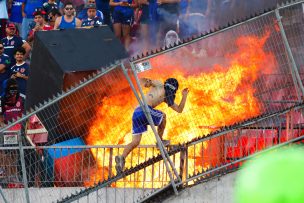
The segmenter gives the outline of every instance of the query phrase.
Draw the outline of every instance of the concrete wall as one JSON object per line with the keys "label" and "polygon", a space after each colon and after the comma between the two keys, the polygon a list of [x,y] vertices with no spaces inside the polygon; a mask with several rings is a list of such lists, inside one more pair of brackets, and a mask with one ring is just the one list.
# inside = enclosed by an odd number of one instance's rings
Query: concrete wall
{"label": "concrete wall", "polygon": [[186,189],[181,192],[180,192],[178,196],[173,196],[165,200],[164,203],[234,203],[233,195],[234,189],[235,177],[236,179],[237,172],[234,172],[218,178],[216,178],[206,183],[202,183],[193,187],[189,188]]}
{"label": "concrete wall", "polygon": [[[178,196],[172,196],[162,202],[167,203],[229,203],[234,203],[233,196],[234,185],[237,172],[234,172],[218,178],[213,179],[208,182],[199,184],[199,185],[188,188],[180,192]],[[123,189],[109,188],[104,188],[96,192],[92,193],[87,197],[80,199],[79,203],[93,203],[97,202],[114,203],[131,203],[137,201],[139,197],[146,193],[151,191],[148,189],[135,189],[127,188]],[[30,188],[29,190],[31,203],[44,203],[55,202],[62,197],[65,197],[70,194],[80,190],[82,188]],[[14,203],[26,203],[24,193],[24,189],[2,189],[2,191],[8,201]],[[0,196],[0,203],[4,202]]]}
{"label": "concrete wall", "polygon": [[[94,203],[98,202],[107,203],[121,203],[123,202],[128,203],[132,203],[137,201],[139,197],[145,193],[150,192],[150,189],[135,189],[127,188],[123,189],[109,188],[104,188],[96,192],[92,193],[87,197],[80,199],[79,203]],[[65,197],[70,194],[80,190],[82,188],[73,188],[29,188],[30,200],[31,203],[48,203],[55,202],[61,198],[61,197]],[[9,203],[26,203],[24,189],[2,189],[2,192]],[[0,203],[3,203],[4,201],[0,195]]]}

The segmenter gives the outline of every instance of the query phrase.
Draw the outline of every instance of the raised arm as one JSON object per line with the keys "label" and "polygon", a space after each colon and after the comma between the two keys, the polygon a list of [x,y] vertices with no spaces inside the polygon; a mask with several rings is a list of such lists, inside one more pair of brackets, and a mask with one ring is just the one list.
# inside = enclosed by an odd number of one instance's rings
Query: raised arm
{"label": "raised arm", "polygon": [[190,89],[186,88],[182,90],[182,99],[179,105],[178,106],[175,102],[172,106],[169,106],[175,111],[179,113],[182,113],[185,106],[185,105],[189,91],[189,90]]}

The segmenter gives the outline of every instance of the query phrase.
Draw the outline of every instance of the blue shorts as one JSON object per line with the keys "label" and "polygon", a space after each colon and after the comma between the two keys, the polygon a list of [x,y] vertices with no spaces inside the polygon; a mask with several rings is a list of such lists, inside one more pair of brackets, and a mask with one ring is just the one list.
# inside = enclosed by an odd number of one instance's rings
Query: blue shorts
{"label": "blue shorts", "polygon": [[[132,118],[132,134],[135,135],[142,134],[142,133],[147,131],[147,127],[149,124],[149,123],[141,107],[139,105],[134,111]],[[152,108],[153,107],[148,106],[152,117],[153,122],[155,126],[159,126],[161,124],[163,117],[163,112],[160,111]]]}
{"label": "blue shorts", "polygon": [[134,14],[129,12],[125,12],[119,11],[115,10],[117,11],[114,11],[112,15],[113,19],[113,24],[118,23],[119,23],[126,25],[130,25],[130,27],[133,23],[134,19]]}

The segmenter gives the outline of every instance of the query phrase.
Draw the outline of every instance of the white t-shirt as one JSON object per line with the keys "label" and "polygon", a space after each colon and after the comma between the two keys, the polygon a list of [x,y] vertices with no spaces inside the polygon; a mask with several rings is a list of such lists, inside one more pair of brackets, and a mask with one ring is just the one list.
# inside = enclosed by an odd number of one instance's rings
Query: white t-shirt
{"label": "white t-shirt", "polygon": [[8,19],[8,15],[7,11],[6,0],[0,0],[0,19]]}

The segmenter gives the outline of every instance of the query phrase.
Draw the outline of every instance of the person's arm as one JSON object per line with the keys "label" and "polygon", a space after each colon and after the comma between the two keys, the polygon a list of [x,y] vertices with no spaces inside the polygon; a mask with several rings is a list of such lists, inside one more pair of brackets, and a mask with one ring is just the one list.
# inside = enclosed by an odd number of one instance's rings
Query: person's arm
{"label": "person's arm", "polygon": [[25,75],[20,73],[21,72],[16,72],[15,77],[21,78],[25,80],[28,80],[29,77]]}
{"label": "person's arm", "polygon": [[190,89],[186,88],[182,90],[182,99],[179,105],[178,106],[175,102],[172,106],[169,106],[175,111],[179,113],[182,113],[185,106],[185,105],[189,91],[189,90]]}
{"label": "person's arm", "polygon": [[34,37],[34,32],[32,29],[29,33],[27,40],[27,42],[31,43],[33,41]]}
{"label": "person's arm", "polygon": [[141,85],[148,88],[151,87],[161,86],[164,84],[160,81],[156,80],[152,80],[148,78],[140,78],[139,80]]}
{"label": "person's arm", "polygon": [[25,18],[26,16],[26,14],[24,10],[25,10],[25,2],[23,2],[21,7],[22,13],[22,17]]}
{"label": "person's arm", "polygon": [[157,0],[158,5],[159,4],[170,3],[180,3],[181,0]]}
{"label": "person's arm", "polygon": [[24,56],[24,57],[26,60],[29,56],[31,49],[31,47],[28,42],[25,41],[22,46],[25,50],[26,52]]}
{"label": "person's arm", "polygon": [[114,0],[110,0],[109,5],[113,7],[118,6],[123,6],[123,2],[114,2]]}
{"label": "person's arm", "polygon": [[77,18],[76,19],[76,28],[81,27],[82,21]]}
{"label": "person's arm", "polygon": [[5,64],[0,64],[0,72],[1,74],[4,69],[5,71],[6,65]]}
{"label": "person's arm", "polygon": [[134,8],[134,9],[138,7],[138,1],[137,0],[133,1],[130,5],[129,3],[129,7]]}
{"label": "person's arm", "polygon": [[55,21],[54,28],[54,30],[59,28],[59,26],[61,22],[61,19],[65,16],[59,16],[61,17],[57,17]]}

